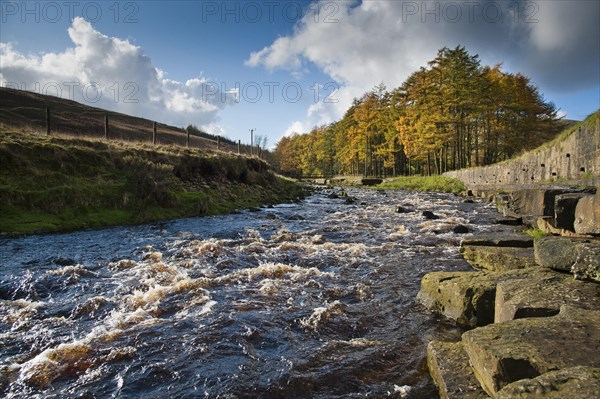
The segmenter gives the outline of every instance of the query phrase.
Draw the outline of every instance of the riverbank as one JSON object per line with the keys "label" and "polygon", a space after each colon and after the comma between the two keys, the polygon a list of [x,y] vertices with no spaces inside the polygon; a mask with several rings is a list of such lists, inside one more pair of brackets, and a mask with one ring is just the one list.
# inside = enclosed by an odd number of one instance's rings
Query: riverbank
{"label": "riverbank", "polygon": [[132,142],[108,142],[98,139],[49,136],[34,132],[26,134],[3,130],[0,135],[0,233],[8,235],[73,231],[82,229],[134,224],[184,217],[224,214],[235,210],[296,200],[305,195],[305,189],[296,183],[275,175],[263,160],[233,154],[163,145],[156,146]]}
{"label": "riverbank", "polygon": [[451,178],[440,176],[403,176],[387,178],[366,177],[358,176],[335,176],[330,178],[308,179],[309,182],[322,185],[329,185],[343,187],[369,187],[379,189],[423,191],[439,192],[459,194],[466,191],[465,187],[461,181],[455,178]]}
{"label": "riverbank", "polygon": [[[600,193],[594,188],[564,185],[524,188],[507,193],[489,191],[481,195],[495,202],[500,214],[496,223],[515,226],[514,234],[480,235],[462,240],[461,253],[474,270],[465,272],[432,272],[423,277],[418,299],[425,307],[450,319],[469,330],[456,342],[431,341],[427,347],[428,367],[442,398],[558,398],[573,397],[594,399],[600,390],[600,359],[591,348],[600,346],[600,213]],[[523,234],[528,226],[530,235]]]}

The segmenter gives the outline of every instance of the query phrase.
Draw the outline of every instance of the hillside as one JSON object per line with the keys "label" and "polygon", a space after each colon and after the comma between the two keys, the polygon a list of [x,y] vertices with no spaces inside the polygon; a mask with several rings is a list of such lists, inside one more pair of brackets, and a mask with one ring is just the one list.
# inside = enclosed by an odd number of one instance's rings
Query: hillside
{"label": "hillside", "polygon": [[[235,210],[294,200],[305,195],[301,186],[273,174],[269,165],[260,159],[229,153],[175,146],[67,136],[47,136],[43,133],[14,131],[3,125],[0,129],[0,234],[23,234],[53,232],[148,222],[176,218],[226,213]],[[122,115],[124,121],[136,119]]]}
{"label": "hillside", "polygon": [[[78,136],[95,137],[104,137],[104,116],[107,115],[109,120],[109,139],[115,139],[128,141],[151,142],[152,138],[153,121],[147,119],[101,109],[53,96],[39,94],[31,92],[6,88],[0,88],[0,126],[5,130],[23,130],[46,131],[46,107],[50,107],[51,117],[50,126],[52,132]],[[186,142],[186,133],[185,129],[167,125],[157,121],[158,144],[176,144],[184,146]],[[217,149],[216,137],[204,133],[205,138],[193,134],[190,139],[190,146],[194,148],[211,149]],[[223,138],[219,149],[230,152],[237,152],[237,144]]]}

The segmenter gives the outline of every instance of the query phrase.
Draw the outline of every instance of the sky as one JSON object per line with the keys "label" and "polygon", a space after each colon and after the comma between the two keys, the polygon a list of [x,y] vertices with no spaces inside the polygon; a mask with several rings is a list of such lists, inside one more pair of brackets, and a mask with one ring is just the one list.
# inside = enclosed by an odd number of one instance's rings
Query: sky
{"label": "sky", "polygon": [[600,0],[564,0],[356,1],[152,1],[0,1],[0,85],[59,96],[95,106],[139,116],[181,127],[193,124],[211,133],[248,143],[251,129],[267,139],[271,147],[285,134],[308,132],[313,127],[339,120],[355,98],[383,82],[389,90],[400,85],[408,76],[434,58],[439,48],[463,45],[472,54],[479,54],[482,65],[502,64],[503,71],[528,75],[548,101],[552,101],[566,118],[580,120],[600,108]]}

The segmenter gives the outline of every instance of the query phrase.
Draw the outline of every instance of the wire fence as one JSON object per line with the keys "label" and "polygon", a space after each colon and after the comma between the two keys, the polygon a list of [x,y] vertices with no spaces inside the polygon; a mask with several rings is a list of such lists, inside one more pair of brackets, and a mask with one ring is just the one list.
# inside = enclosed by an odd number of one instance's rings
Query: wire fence
{"label": "wire fence", "polygon": [[50,136],[58,134],[79,137],[83,136],[113,141],[150,143],[154,145],[174,145],[189,148],[194,148],[233,153],[250,156],[257,156],[262,158],[264,151],[259,145],[255,146],[241,143],[241,139],[236,142],[223,137],[202,132],[190,125],[186,128],[179,128],[143,118],[112,112],[69,109],[62,109],[50,106],[40,107],[29,107],[25,106],[11,107],[2,107],[1,119],[8,125],[30,126]]}

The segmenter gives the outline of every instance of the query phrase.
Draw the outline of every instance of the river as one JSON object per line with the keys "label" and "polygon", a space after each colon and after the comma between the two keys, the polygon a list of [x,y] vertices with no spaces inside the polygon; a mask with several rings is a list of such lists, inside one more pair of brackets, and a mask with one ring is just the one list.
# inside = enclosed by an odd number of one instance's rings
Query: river
{"label": "river", "polygon": [[[485,203],[465,203],[463,198],[448,194],[350,189],[347,193],[357,199],[352,205],[321,190],[300,203],[280,205],[255,212],[178,220],[148,225],[0,240],[0,397],[18,398],[438,398],[437,390],[428,375],[425,357],[426,344],[433,339],[458,339],[461,331],[427,311],[415,302],[421,277],[429,271],[470,269],[457,250],[462,236],[451,231],[458,223],[468,226],[472,234],[506,228],[492,223],[497,211]],[[433,211],[440,220],[424,220],[423,210]],[[395,213],[399,205],[416,208],[415,212]]]}

